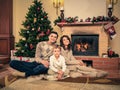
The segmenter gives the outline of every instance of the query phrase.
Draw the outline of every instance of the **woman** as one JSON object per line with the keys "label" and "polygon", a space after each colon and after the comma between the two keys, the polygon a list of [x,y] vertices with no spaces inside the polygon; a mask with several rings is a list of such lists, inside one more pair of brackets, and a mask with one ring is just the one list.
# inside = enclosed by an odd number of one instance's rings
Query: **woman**
{"label": "woman", "polygon": [[90,67],[85,66],[85,64],[81,61],[83,60],[79,60],[79,61],[75,59],[72,53],[71,46],[71,42],[69,36],[65,35],[63,35],[60,39],[61,53],[64,57],[66,61],[67,66],[70,71],[70,76],[74,78],[82,76],[95,77],[103,77],[107,75],[108,73],[104,71],[95,69]]}

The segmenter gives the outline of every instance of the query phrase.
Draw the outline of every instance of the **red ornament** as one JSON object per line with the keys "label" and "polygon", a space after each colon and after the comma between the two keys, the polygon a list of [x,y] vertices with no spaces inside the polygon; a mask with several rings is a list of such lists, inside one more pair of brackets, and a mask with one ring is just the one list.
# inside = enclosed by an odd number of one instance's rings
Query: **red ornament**
{"label": "red ornament", "polygon": [[37,10],[40,11],[40,8],[38,6]]}
{"label": "red ornament", "polygon": [[50,29],[47,29],[49,30],[45,33],[48,35],[50,34]]}
{"label": "red ornament", "polygon": [[40,26],[38,29],[38,32],[40,32]]}
{"label": "red ornament", "polygon": [[30,49],[33,49],[33,45],[31,43],[30,45]]}
{"label": "red ornament", "polygon": [[45,35],[43,31],[38,35],[41,37],[43,37]]}
{"label": "red ornament", "polygon": [[44,18],[47,18],[47,16],[44,16]]}

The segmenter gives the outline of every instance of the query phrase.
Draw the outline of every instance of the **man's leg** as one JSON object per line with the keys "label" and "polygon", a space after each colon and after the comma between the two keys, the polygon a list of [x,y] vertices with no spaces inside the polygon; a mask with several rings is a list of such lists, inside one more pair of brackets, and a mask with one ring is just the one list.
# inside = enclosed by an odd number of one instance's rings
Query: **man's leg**
{"label": "man's leg", "polygon": [[20,73],[21,72],[24,72],[25,73],[25,77],[27,77],[31,75],[35,75],[34,74],[33,68],[37,67],[37,65],[40,65],[38,63],[34,62],[27,62],[21,61],[13,60],[10,62],[10,66],[14,69],[20,71],[20,72],[14,72],[17,74],[15,75],[19,74],[17,75],[22,75],[24,74]]}

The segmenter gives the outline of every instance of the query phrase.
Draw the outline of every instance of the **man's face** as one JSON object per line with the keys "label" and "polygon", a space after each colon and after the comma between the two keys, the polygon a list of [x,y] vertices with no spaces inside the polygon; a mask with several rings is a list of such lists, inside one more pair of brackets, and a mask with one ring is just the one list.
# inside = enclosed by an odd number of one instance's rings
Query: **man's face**
{"label": "man's face", "polygon": [[54,43],[56,42],[57,38],[58,38],[56,34],[52,33],[49,35],[49,42]]}

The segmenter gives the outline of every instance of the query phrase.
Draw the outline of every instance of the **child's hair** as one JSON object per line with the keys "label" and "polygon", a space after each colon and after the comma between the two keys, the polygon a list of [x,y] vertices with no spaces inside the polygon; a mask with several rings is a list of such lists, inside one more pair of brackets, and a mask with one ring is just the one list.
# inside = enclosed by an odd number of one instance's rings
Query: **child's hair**
{"label": "child's hair", "polygon": [[59,45],[55,45],[53,49],[58,49],[56,48],[60,49],[61,52],[61,46]]}

